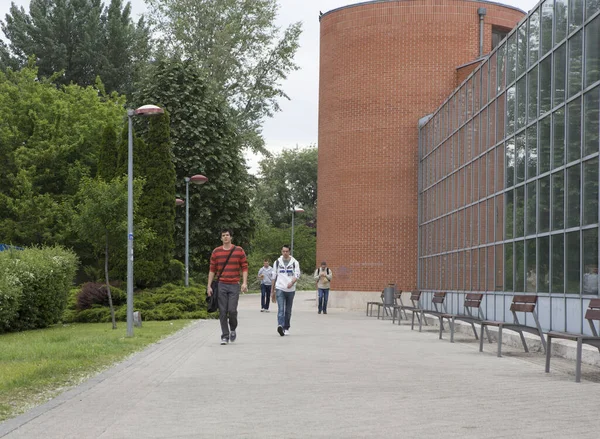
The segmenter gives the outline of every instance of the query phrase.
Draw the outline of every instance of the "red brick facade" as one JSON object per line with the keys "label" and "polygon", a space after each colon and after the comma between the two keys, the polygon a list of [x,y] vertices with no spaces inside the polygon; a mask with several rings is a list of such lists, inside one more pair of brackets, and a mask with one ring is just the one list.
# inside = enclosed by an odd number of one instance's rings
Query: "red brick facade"
{"label": "red brick facade", "polygon": [[462,72],[457,68],[477,59],[479,52],[479,23],[478,8],[485,7],[484,52],[491,51],[492,25],[511,29],[525,16],[520,10],[492,3],[463,0],[406,0],[364,3],[334,10],[321,17],[319,131],[317,261],[326,260],[334,272],[333,291],[378,291],[391,281],[406,291],[417,287],[418,183],[418,120],[439,107],[456,86]]}

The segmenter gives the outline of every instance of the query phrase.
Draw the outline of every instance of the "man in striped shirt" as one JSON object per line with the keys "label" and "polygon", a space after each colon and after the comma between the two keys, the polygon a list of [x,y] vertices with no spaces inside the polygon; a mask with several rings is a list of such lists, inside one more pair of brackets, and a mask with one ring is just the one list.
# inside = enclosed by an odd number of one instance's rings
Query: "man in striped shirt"
{"label": "man in striped shirt", "polygon": [[236,340],[236,329],[238,325],[237,315],[239,314],[237,310],[240,292],[240,270],[242,273],[242,280],[241,291],[247,292],[248,265],[246,255],[242,247],[232,245],[232,232],[228,228],[221,231],[221,238],[223,245],[214,249],[211,256],[207,290],[207,294],[211,296],[213,292],[211,286],[212,282],[216,275],[221,274],[218,280],[218,302],[220,322],[222,330],[221,343],[223,345]]}

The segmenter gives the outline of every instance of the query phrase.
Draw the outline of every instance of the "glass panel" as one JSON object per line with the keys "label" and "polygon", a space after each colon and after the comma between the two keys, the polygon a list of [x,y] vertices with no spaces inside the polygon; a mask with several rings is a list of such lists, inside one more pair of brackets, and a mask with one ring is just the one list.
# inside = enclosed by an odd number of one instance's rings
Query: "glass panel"
{"label": "glass panel", "polygon": [[505,285],[504,291],[514,291],[513,285],[513,242],[504,245],[504,287]]}
{"label": "glass panel", "polygon": [[515,129],[515,112],[516,94],[516,90],[514,85],[508,89],[506,93],[506,134],[509,135],[513,133]]}
{"label": "glass panel", "polygon": [[517,82],[517,96],[516,119],[516,128],[517,130],[525,125],[526,121],[526,114],[527,106],[526,108],[527,100],[526,102],[527,97],[526,80],[525,76]]}
{"label": "glass panel", "polygon": [[517,33],[517,77],[524,73],[527,67],[526,65],[527,59],[527,43],[526,26],[526,22],[518,28]]}
{"label": "glass panel", "polygon": [[555,9],[554,13],[555,19],[555,37],[554,41],[558,43],[566,37],[567,29],[567,10],[568,0],[555,0]]}
{"label": "glass panel", "polygon": [[526,156],[527,164],[526,169],[527,173],[526,178],[529,179],[536,176],[537,174],[538,155],[537,148],[537,125],[535,124],[527,129],[527,146],[526,150],[527,158]]}
{"label": "glass panel", "polygon": [[514,185],[515,160],[515,149],[514,138],[512,138],[507,140],[506,145],[506,187],[510,187]]}
{"label": "glass panel", "polygon": [[527,193],[526,216],[526,235],[536,234],[536,182],[534,181],[526,185]]}
{"label": "glass panel", "polygon": [[488,142],[487,133],[488,135],[488,121],[487,116],[488,110],[486,107],[480,114],[480,151],[482,152],[487,150],[491,146]]}
{"label": "glass panel", "polygon": [[507,39],[507,84],[510,84],[515,81],[516,75],[516,54],[517,50],[516,39],[516,33],[514,33]]}
{"label": "glass panel", "polygon": [[565,157],[565,140],[564,117],[564,108],[561,108],[552,114],[553,126],[552,165],[553,163],[552,169],[564,165]]}
{"label": "glass panel", "polygon": [[490,146],[494,145],[498,141],[496,135],[496,111],[495,113],[496,105],[496,101],[493,101],[488,108],[489,114],[488,120],[489,122],[489,144]]}
{"label": "glass panel", "polygon": [[600,0],[587,0],[586,3],[586,19],[588,19],[592,16],[599,10],[600,10]]}
{"label": "glass panel", "polygon": [[539,145],[539,173],[542,174],[550,170],[550,165],[551,137],[550,125],[551,119],[550,115],[539,121],[540,138]]}
{"label": "glass panel", "polygon": [[494,248],[495,247],[491,246],[487,248],[487,263],[486,272],[487,282],[486,291],[494,291],[495,285],[494,262]]}
{"label": "glass panel", "polygon": [[526,263],[527,267],[526,286],[526,292],[536,292],[537,271],[536,264],[536,239],[531,239],[526,241]]}
{"label": "glass panel", "polygon": [[542,56],[548,52],[552,47],[552,36],[554,0],[546,0],[541,7],[541,54]]}
{"label": "glass panel", "polygon": [[569,33],[573,32],[576,29],[583,23],[584,0],[569,0]]}
{"label": "glass panel", "polygon": [[504,160],[503,161],[504,153],[504,144],[500,143],[496,148],[496,155],[497,173],[495,181],[496,181],[495,186],[496,191],[500,190],[504,188],[505,175]]}
{"label": "glass panel", "polygon": [[546,57],[539,65],[540,72],[539,85],[539,91],[540,95],[539,100],[539,113],[543,114],[547,112],[551,109],[551,80],[552,72],[551,57]]}
{"label": "glass panel", "polygon": [[515,251],[514,257],[515,261],[515,283],[514,287],[516,292],[521,292],[525,291],[525,267],[524,242],[523,240],[515,242],[514,252]]}
{"label": "glass panel", "polygon": [[598,16],[590,23],[586,27],[585,45],[586,57],[585,75],[586,81],[585,83],[587,87],[600,79],[600,44],[598,43],[600,40],[600,16]]}
{"label": "glass panel", "polygon": [[485,245],[487,237],[487,211],[486,209],[487,205],[487,201],[482,201],[479,205],[479,232],[480,230],[479,243]]}
{"label": "glass panel", "polygon": [[487,195],[492,195],[495,191],[494,183],[495,171],[495,151],[493,150],[487,154]]}
{"label": "glass panel", "polygon": [[551,277],[552,281],[551,290],[554,293],[564,293],[564,234],[558,235],[551,235],[552,268]]}
{"label": "glass panel", "polygon": [[479,272],[480,270],[479,277],[479,290],[481,291],[485,290],[486,270],[486,248],[481,248],[479,252]]}
{"label": "glass panel", "polygon": [[515,137],[515,184],[517,184],[524,181],[525,177],[525,131],[523,131]]}
{"label": "glass panel", "polygon": [[580,231],[566,233],[566,293],[576,294],[580,293]]}
{"label": "glass panel", "polygon": [[506,74],[505,70],[506,66],[506,48],[505,43],[498,48],[496,53],[497,57],[497,92],[500,93],[505,89],[506,85],[505,78],[506,78]]}
{"label": "glass panel", "polygon": [[497,94],[497,57],[495,52],[489,59],[489,101],[493,100]]}
{"label": "glass panel", "polygon": [[564,44],[557,48],[553,55],[554,69],[554,98],[553,105],[556,106],[564,102],[565,98],[565,86],[566,54],[566,45]]}
{"label": "glass panel", "polygon": [[495,207],[496,205],[495,214],[495,241],[503,241],[504,217],[504,195],[500,195],[495,197]]}
{"label": "glass panel", "polygon": [[564,229],[564,177],[562,172],[557,173],[552,175],[551,184],[552,182],[552,230]]}
{"label": "glass panel", "polygon": [[550,231],[550,177],[545,177],[539,180],[538,208],[539,212],[538,231],[541,233]]}
{"label": "glass panel", "polygon": [[582,79],[582,66],[583,68],[582,59],[582,32],[579,32],[568,40],[568,48],[569,52],[568,59],[569,63],[568,80],[568,96],[570,97],[581,91]]}
{"label": "glass panel", "polygon": [[590,294],[597,295],[598,293],[598,228],[583,230],[583,256],[584,260],[583,289],[583,294]]}
{"label": "glass panel", "polygon": [[567,169],[567,228],[579,226],[580,224],[580,165],[577,164]]}
{"label": "glass panel", "polygon": [[490,243],[494,242],[494,232],[495,230],[494,225],[495,201],[493,198],[489,198],[487,205],[487,228],[488,234],[487,239],[487,243]]}
{"label": "glass panel", "polygon": [[537,286],[539,292],[549,292],[549,266],[550,256],[549,247],[549,237],[538,238],[538,260],[539,264],[538,267]]}
{"label": "glass panel", "polygon": [[583,162],[583,169],[584,178],[583,187],[583,225],[594,224],[598,222],[598,198],[599,200],[598,175],[598,158],[597,158]]}
{"label": "glass panel", "polygon": [[474,249],[470,252],[471,262],[470,266],[471,270],[471,282],[473,291],[477,291],[479,283],[478,277],[479,273],[479,249]]}
{"label": "glass panel", "polygon": [[495,291],[502,291],[503,289],[504,260],[503,255],[503,245],[496,245],[495,248]]}
{"label": "glass panel", "polygon": [[581,99],[577,98],[576,100],[570,102],[567,106],[567,121],[568,125],[567,138],[567,163],[581,158]]}
{"label": "glass panel", "polygon": [[515,237],[520,237],[524,235],[524,219],[525,197],[525,189],[523,185],[515,189]]}
{"label": "glass panel", "polygon": [[514,221],[513,217],[514,211],[514,190],[510,190],[505,193],[506,210],[506,214],[504,222],[505,224],[505,239],[512,239],[514,236]]}
{"label": "glass panel", "polygon": [[537,10],[531,14],[529,20],[529,60],[528,64],[530,67],[538,60],[539,54],[539,10]]}
{"label": "glass panel", "polygon": [[600,85],[584,95],[584,126],[583,155],[586,156],[593,153],[598,152],[599,145],[600,125]]}
{"label": "glass panel", "polygon": [[538,95],[537,97],[538,89],[538,66],[536,66],[527,74],[528,82],[528,92],[529,96],[528,109],[528,120],[531,121],[537,119],[538,103]]}

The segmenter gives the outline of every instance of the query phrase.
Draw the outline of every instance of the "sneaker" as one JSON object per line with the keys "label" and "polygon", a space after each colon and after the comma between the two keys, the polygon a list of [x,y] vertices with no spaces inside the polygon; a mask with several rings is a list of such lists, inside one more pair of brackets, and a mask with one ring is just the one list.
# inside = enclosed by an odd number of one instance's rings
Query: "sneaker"
{"label": "sneaker", "polygon": [[260,312],[264,312],[266,310],[262,309],[261,308]]}
{"label": "sneaker", "polygon": [[269,309],[265,309],[264,312],[268,312],[266,313],[270,312]]}
{"label": "sneaker", "polygon": [[321,311],[318,311],[318,314],[321,314]]}
{"label": "sneaker", "polygon": [[323,311],[323,314],[327,314],[327,311]]}
{"label": "sneaker", "polygon": [[219,344],[224,345],[228,344],[229,340],[229,339],[230,338],[222,336],[224,337],[221,337],[221,343]]}
{"label": "sneaker", "polygon": [[285,334],[283,327],[280,324],[277,328],[277,332],[278,332],[280,336],[284,336]]}
{"label": "sneaker", "polygon": [[235,331],[231,331],[230,334],[230,336],[229,340],[231,343],[235,342],[237,336]]}
{"label": "sneaker", "polygon": [[284,330],[284,335],[290,335],[289,329],[285,329],[287,330]]}

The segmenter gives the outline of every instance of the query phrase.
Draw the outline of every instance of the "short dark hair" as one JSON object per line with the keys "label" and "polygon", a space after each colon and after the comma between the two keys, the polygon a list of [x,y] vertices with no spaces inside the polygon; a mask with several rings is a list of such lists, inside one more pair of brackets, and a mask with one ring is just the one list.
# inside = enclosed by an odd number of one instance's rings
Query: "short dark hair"
{"label": "short dark hair", "polygon": [[286,248],[289,250],[291,250],[291,249],[290,245],[286,244],[285,244],[281,247],[283,248],[281,249]]}
{"label": "short dark hair", "polygon": [[321,265],[327,265],[327,264],[324,260],[323,262],[322,260]]}
{"label": "short dark hair", "polygon": [[233,238],[233,233],[231,229],[227,228],[223,228],[220,233],[221,235],[225,233],[229,233],[231,237],[232,236]]}
{"label": "short dark hair", "polygon": [[270,262],[270,259],[269,258],[265,258],[264,257],[263,262]]}

